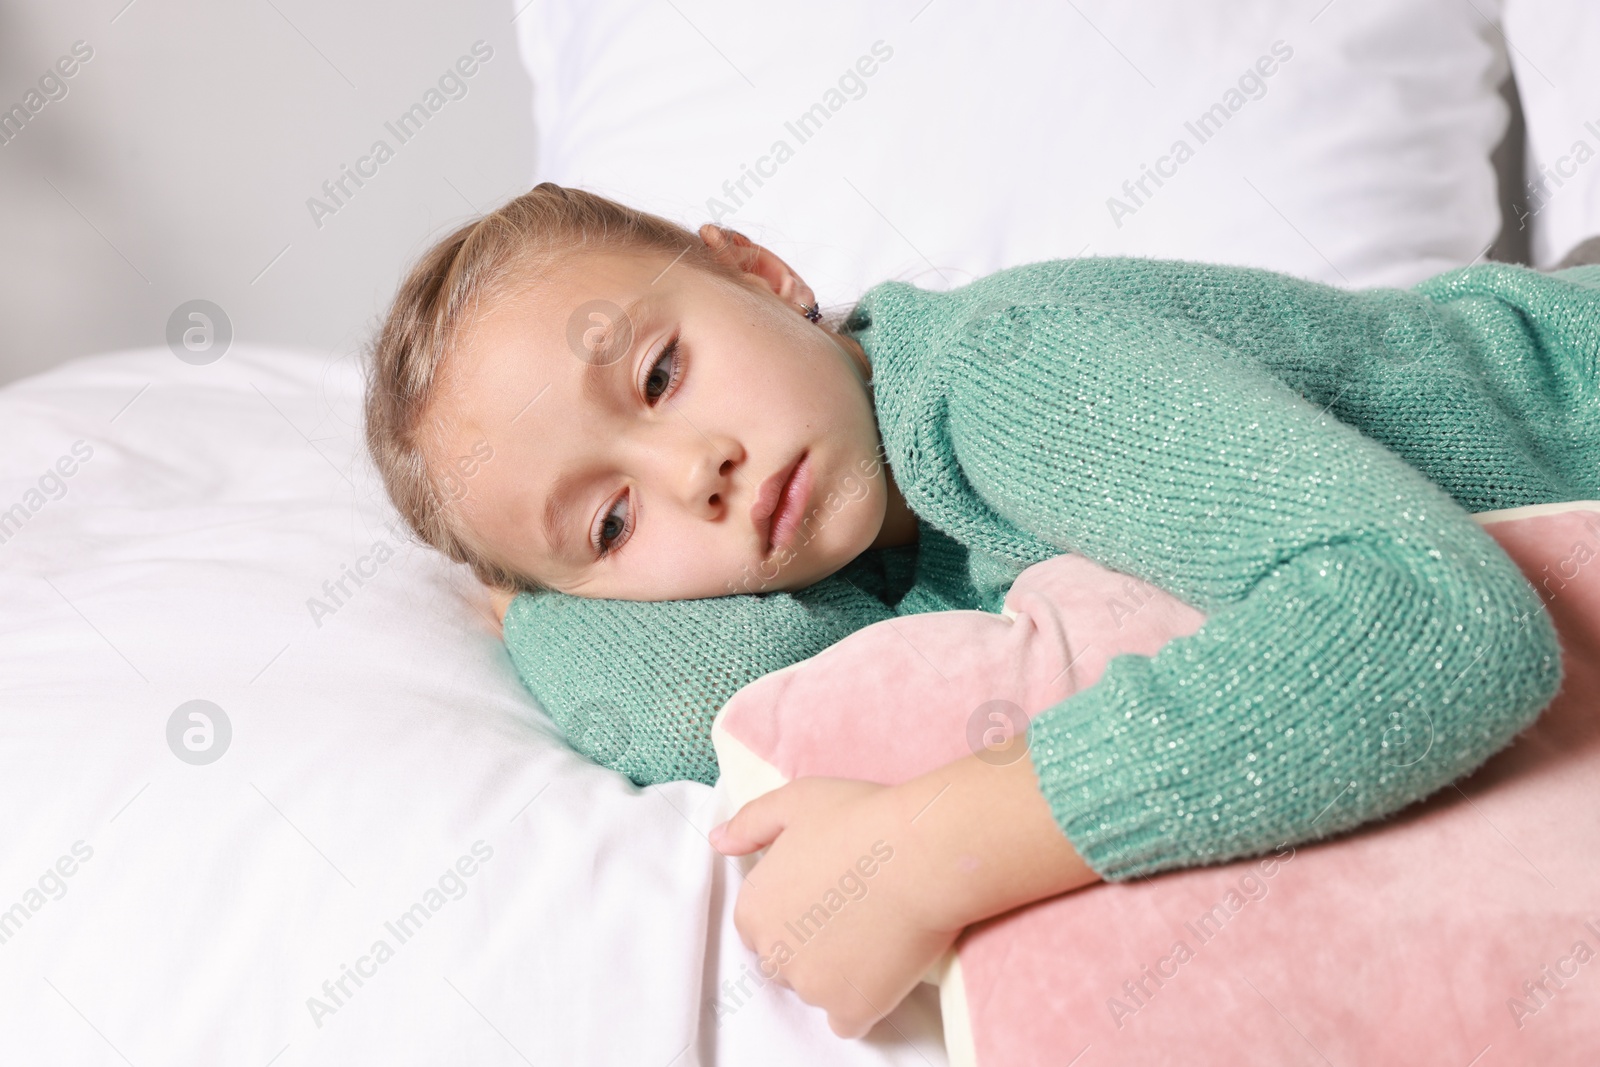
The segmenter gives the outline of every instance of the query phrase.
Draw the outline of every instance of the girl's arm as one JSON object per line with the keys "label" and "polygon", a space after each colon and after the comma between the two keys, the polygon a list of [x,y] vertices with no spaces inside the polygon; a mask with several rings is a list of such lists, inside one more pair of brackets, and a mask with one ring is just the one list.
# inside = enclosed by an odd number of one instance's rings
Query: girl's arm
{"label": "girl's arm", "polygon": [[[968,332],[971,343],[937,348],[935,373],[916,375],[914,393],[889,402],[888,416],[927,425],[924,441],[948,433],[963,480],[982,505],[959,516],[940,500],[906,497],[918,514],[944,512],[962,539],[1036,539],[1163,587],[1209,614],[1200,631],[1171,641],[1153,657],[1118,655],[1096,684],[1035,717],[1029,735],[1032,762],[1059,829],[1108,881],[1262,853],[1278,845],[1320,838],[1395,811],[1473,770],[1528,725],[1559,689],[1562,673],[1554,626],[1517,566],[1454,500],[1393,452],[1316,407],[1238,350],[1189,322],[1065,298],[1021,300]],[[1250,271],[1238,300],[1256,301],[1261,315],[1296,319],[1299,282]],[[1319,293],[1313,350],[1360,354],[1367,322],[1340,323]],[[901,485],[941,488],[937,472],[895,470]],[[1342,328],[1355,333],[1350,347],[1327,343]]]}
{"label": "girl's arm", "polygon": [[894,787],[895,802],[906,836],[908,856],[920,869],[915,880],[926,888],[917,896],[926,922],[955,930],[1026,904],[1101,881],[1100,876],[1083,860],[1055,824],[1051,808],[1040,793],[1035,769],[1028,752],[1013,761],[999,762],[973,754]]}
{"label": "girl's arm", "polygon": [[[746,805],[712,841],[730,854],[771,846],[742,888],[735,916],[742,936],[808,1002],[825,1008],[836,1033],[857,1036],[890,1010],[967,923],[1104,878],[1115,880],[1258,853],[1325,836],[1397,810],[1470,771],[1511,740],[1553,698],[1563,678],[1554,627],[1518,567],[1448,494],[1381,444],[1308,402],[1248,353],[1184,322],[1065,293],[1020,298],[974,284],[969,305],[995,311],[954,337],[915,335],[923,363],[891,371],[878,407],[891,439],[916,445],[889,459],[913,509],[964,541],[1005,557],[1073,550],[1169,590],[1208,612],[1207,623],[1153,656],[1116,656],[1097,683],[1034,718],[1025,757],[1002,767],[972,755],[893,788],[835,779],[800,779]],[[1365,361],[1430,360],[1436,374],[1465,373],[1461,350],[1404,351],[1437,337],[1419,296],[1409,322],[1397,290],[1382,294],[1386,344],[1374,346],[1370,306],[1266,272],[1216,270],[1206,298],[1233,313],[1248,306],[1286,334],[1266,351],[1308,375],[1336,356],[1354,385]],[[896,851],[877,883],[791,957],[774,950],[863,848],[878,839]],[[962,299],[904,288],[905,302]],[[1143,279],[1152,292],[1194,291]],[[902,308],[887,321],[906,321],[926,309]],[[1464,450],[1503,442],[1461,441]]]}

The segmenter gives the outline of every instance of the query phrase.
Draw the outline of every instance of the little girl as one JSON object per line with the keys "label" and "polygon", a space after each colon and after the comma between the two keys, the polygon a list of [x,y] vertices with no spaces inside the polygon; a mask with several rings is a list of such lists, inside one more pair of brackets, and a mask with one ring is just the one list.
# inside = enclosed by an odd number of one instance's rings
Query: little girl
{"label": "little girl", "polygon": [[709,721],[736,689],[884,617],[955,608],[998,611],[1012,580],[1030,564],[1071,551],[1162,588],[1206,612],[1206,625],[1151,656],[1117,656],[1098,683],[1034,717],[1020,760],[968,758],[900,786],[805,778],[750,803],[712,837],[730,855],[771,846],[742,889],[735,918],[746,944],[763,955],[873,839],[895,845],[868,898],[855,902],[778,972],[842,1034],[859,1035],[894,1006],[967,923],[1086,884],[1260,854],[1382,818],[1467,774],[1511,741],[1554,698],[1563,677],[1557,636],[1536,592],[1469,512],[1600,496],[1600,265],[1543,273],[1501,263],[1459,268],[1411,288],[1349,291],[1257,269],[1126,257],[1049,261],[1009,268],[945,293],[889,281],[870,289],[841,322],[823,318],[807,285],[775,254],[715,225],[694,232],[587,192],[545,183],[440,241],[405,279],[376,343],[366,409],[368,444],[393,502],[417,535],[497,589],[507,645],[523,679],[578,749],[642,782],[716,779]]}

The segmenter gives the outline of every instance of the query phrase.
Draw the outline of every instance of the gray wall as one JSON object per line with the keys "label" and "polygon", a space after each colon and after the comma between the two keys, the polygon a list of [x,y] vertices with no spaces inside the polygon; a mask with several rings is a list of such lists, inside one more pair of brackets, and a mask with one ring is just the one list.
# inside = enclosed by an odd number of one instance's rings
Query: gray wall
{"label": "gray wall", "polygon": [[[289,343],[342,354],[358,351],[393,292],[403,267],[449,226],[528,188],[533,174],[531,87],[516,50],[512,20],[519,0],[473,0],[450,4],[357,0],[331,5],[308,0],[113,0],[91,3],[0,0],[0,110],[23,104],[44,77],[43,104],[0,150],[0,383],[31,374],[77,356],[124,347],[164,343],[168,317],[180,304],[199,297],[215,302],[231,318],[235,340]],[[395,152],[364,183],[318,225],[307,205],[346,166],[354,168],[380,138]],[[425,95],[480,39],[494,54],[461,83],[465,96]],[[403,144],[386,126],[415,104],[440,103],[420,131]],[[79,40],[93,52],[59,88],[48,76]]]}

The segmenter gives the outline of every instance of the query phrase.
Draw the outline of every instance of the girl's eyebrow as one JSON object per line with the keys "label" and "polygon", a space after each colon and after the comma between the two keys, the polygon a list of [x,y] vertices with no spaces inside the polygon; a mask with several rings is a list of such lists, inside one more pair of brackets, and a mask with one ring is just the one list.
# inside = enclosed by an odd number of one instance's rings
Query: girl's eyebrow
{"label": "girl's eyebrow", "polygon": [[587,479],[583,473],[570,471],[558,477],[550,494],[547,498],[543,514],[543,529],[547,543],[551,545],[557,557],[565,561],[578,562],[578,557],[570,538],[572,505],[572,498],[577,490]]}

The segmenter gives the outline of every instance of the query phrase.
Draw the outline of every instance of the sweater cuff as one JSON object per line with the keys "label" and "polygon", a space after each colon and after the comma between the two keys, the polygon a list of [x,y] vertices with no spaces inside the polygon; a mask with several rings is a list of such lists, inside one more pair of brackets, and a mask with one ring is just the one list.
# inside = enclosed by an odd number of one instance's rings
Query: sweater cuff
{"label": "sweater cuff", "polygon": [[1049,804],[1056,823],[1084,861],[1107,882],[1125,881],[1170,867],[1173,854],[1182,850],[1165,832],[1171,816],[1162,811],[1151,769],[1154,755],[1139,748],[1141,733],[1132,722],[1136,712],[1117,700],[1113,688],[1105,679],[1031,719],[1027,741],[1040,790]]}

